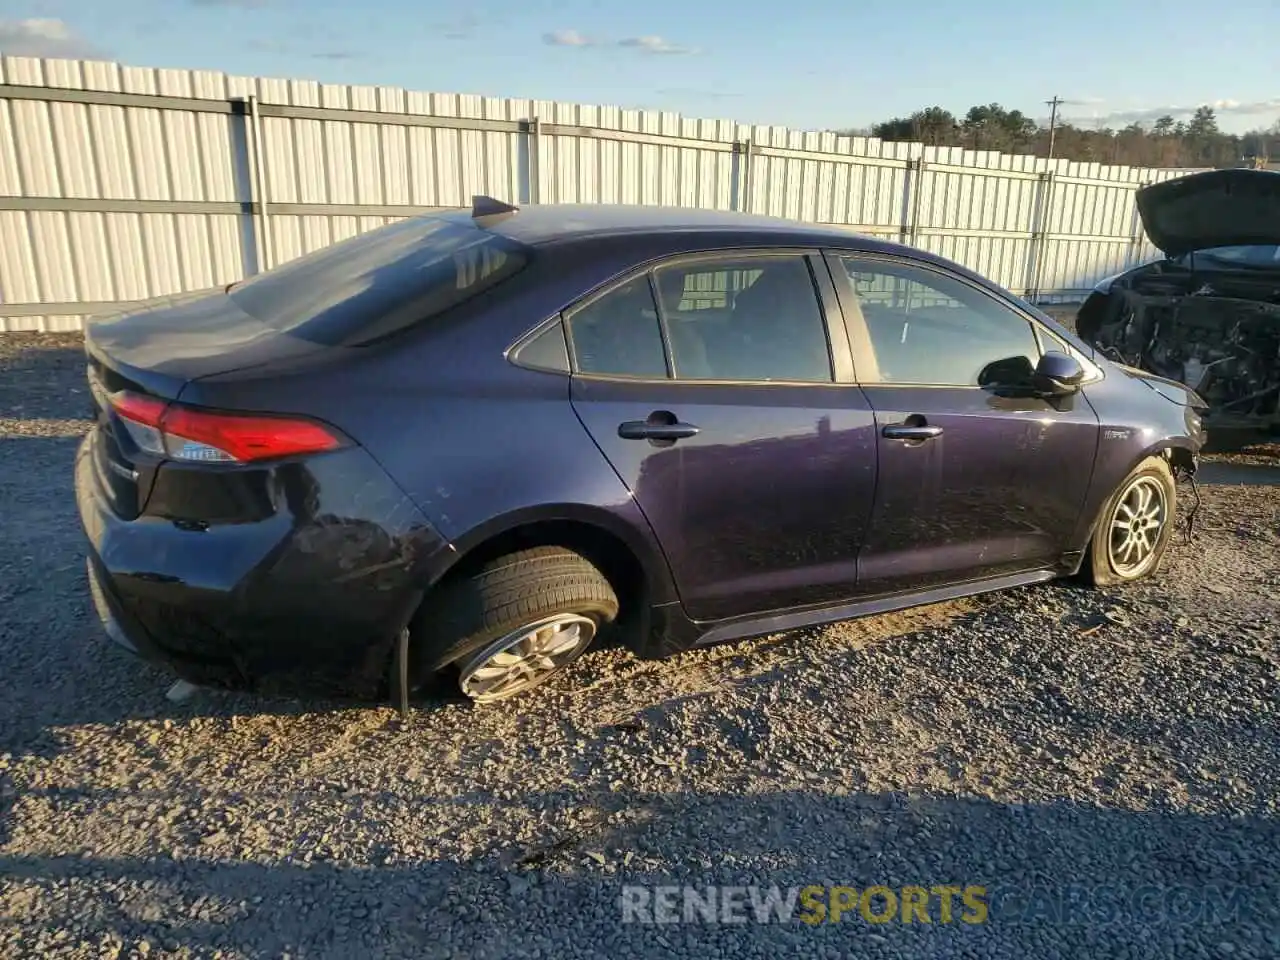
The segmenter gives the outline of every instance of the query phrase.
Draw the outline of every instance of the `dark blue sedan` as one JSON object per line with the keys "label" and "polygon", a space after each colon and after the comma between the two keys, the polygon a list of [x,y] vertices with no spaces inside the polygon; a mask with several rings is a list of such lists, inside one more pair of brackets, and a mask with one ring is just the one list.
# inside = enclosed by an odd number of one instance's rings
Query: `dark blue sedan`
{"label": "dark blue sedan", "polygon": [[1186,386],[1113,363],[1036,309],[950,261],[834,228],[719,212],[604,206],[514,208],[480,197],[473,210],[407,218],[228,287],[148,303],[91,325],[85,345],[98,422],[78,453],[76,487],[95,602],[111,637],[196,684],[243,687],[292,680],[403,698],[445,674],[478,703],[504,700],[548,680],[609,628],[641,657],[1079,574],[1104,585],[1136,580],[1157,571],[1173,531],[1177,473],[1195,470],[1204,403]]}

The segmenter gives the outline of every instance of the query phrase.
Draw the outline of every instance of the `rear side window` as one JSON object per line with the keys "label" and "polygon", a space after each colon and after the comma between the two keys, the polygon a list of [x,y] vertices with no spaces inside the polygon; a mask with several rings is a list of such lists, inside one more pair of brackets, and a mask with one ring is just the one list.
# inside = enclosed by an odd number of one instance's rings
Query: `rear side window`
{"label": "rear side window", "polygon": [[620,285],[570,314],[568,326],[577,371],[586,374],[635,378],[743,382],[831,382],[833,377],[825,323],[806,258],[790,254],[725,255],[671,263]]}
{"label": "rear side window", "polygon": [[510,238],[477,228],[468,217],[416,217],[390,224],[315,252],[235,285],[227,294],[240,309],[276,330],[321,344],[351,346],[371,342],[437,316],[519,272],[528,263],[528,249]]}
{"label": "rear side window", "polygon": [[573,312],[569,319],[570,334],[577,368],[581,373],[611,376],[665,379],[668,375],[663,339],[656,306],[647,276],[641,276],[610,291]]}
{"label": "rear side window", "polygon": [[831,382],[833,378],[825,323],[806,259],[798,254],[712,258],[660,267],[655,274],[671,345],[676,378],[701,380]]}
{"label": "rear side window", "polygon": [[512,360],[519,365],[548,372],[568,373],[570,369],[567,347],[563,327],[561,322],[557,322],[524,343],[512,354]]}

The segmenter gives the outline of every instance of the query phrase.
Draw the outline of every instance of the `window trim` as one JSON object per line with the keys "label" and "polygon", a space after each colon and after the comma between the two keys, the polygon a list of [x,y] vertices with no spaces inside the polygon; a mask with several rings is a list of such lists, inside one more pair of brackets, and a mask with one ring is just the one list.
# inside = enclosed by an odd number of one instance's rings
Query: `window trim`
{"label": "window trim", "polygon": [[[837,248],[824,248],[823,255],[838,295],[846,327],[856,325],[862,310],[845,307],[856,295],[846,269],[840,261],[845,258],[920,270],[961,284],[1029,324],[1039,355],[1045,355],[1045,337],[1060,339],[1037,317],[967,277],[930,262],[907,256],[879,252]],[[905,389],[952,389],[985,390],[989,388],[976,384],[936,383],[907,383],[888,381],[859,381],[859,385],[867,387]],[[1102,380],[1102,370],[1086,357],[1080,356],[1071,343],[1064,343],[1069,353],[1084,367],[1086,374],[1081,386]],[[853,345],[863,342],[856,331],[849,331],[848,335],[855,369],[875,369],[875,357],[859,356],[863,352]],[[869,337],[864,321],[863,332]]]}
{"label": "window trim", "polygon": [[658,267],[654,267],[646,272],[647,283],[653,303],[658,323],[668,381],[673,381],[678,379],[674,350],[671,340],[670,332],[660,289],[657,283],[656,274]]}
{"label": "window trim", "polygon": [[[827,387],[856,384],[852,359],[837,291],[825,266],[821,248],[804,246],[751,247],[727,247],[674,254],[654,259],[626,270],[585,294],[562,310],[559,315],[564,325],[572,377],[593,381],[629,383],[656,383],[704,386]],[[657,270],[692,263],[779,257],[799,258],[807,268],[815,302],[818,308],[828,349],[831,379],[822,381],[794,380],[743,380],[684,378],[677,376],[665,314],[656,277]],[[572,331],[572,318],[577,313],[641,276],[646,276],[657,313],[668,377],[662,378],[584,372],[579,369]]]}

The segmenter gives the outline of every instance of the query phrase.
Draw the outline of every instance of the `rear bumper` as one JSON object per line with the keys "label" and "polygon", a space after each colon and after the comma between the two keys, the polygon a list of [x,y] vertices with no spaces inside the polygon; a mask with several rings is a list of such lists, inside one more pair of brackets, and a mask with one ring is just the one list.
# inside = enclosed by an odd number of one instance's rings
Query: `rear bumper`
{"label": "rear bumper", "polygon": [[108,639],[118,646],[141,659],[169,669],[181,678],[198,685],[229,688],[252,687],[252,679],[242,674],[232,658],[212,653],[204,658],[183,653],[156,641],[140,620],[131,614],[125,601],[115,590],[111,579],[95,555],[86,560],[88,582],[96,614]]}
{"label": "rear bumper", "polygon": [[117,606],[113,606],[102,586],[102,581],[93,558],[86,558],[86,573],[94,608],[105,633],[112,642],[135,655],[143,655],[143,651],[126,631],[121,619],[121,614]]}
{"label": "rear bumper", "polygon": [[[371,458],[359,449],[348,449],[309,460],[259,468],[251,486],[270,492],[249,522],[205,521],[199,516],[174,517],[170,504],[186,501],[182,466],[166,477],[162,466],[156,490],[168,489],[135,520],[124,520],[111,510],[93,463],[94,430],[83,442],[76,461],[76,499],[88,547],[88,579],[94,606],[107,636],[117,644],[195,684],[236,688],[299,687],[372,694],[383,687],[390,646],[420,601],[433,557],[448,546]],[[206,492],[210,475],[206,470],[194,484]]]}

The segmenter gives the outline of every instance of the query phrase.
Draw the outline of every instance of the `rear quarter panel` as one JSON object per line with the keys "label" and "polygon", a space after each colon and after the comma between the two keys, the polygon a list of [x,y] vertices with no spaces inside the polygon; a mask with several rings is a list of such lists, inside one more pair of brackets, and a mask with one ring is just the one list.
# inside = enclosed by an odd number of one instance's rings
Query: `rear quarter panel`
{"label": "rear quarter panel", "polygon": [[650,573],[655,603],[674,599],[664,561],[648,524],[630,494],[582,426],[569,403],[569,377],[506,366],[500,354],[493,375],[453,379],[445,372],[428,389],[401,392],[396,401],[397,421],[367,431],[366,445],[462,555],[488,538],[524,523],[549,520],[577,520],[605,529],[624,541]]}
{"label": "rear quarter panel", "polygon": [[429,574],[434,581],[458,558],[483,540],[524,523],[540,520],[579,520],[606,529],[624,541],[650,573],[651,600],[657,604],[675,599],[666,563],[648,525],[627,490],[576,417],[569,400],[569,376],[519,368],[503,356],[514,340],[559,310],[563,300],[600,277],[600,266],[578,268],[565,263],[553,284],[533,269],[498,288],[503,296],[485,295],[445,317],[376,346],[345,350],[327,365],[310,359],[291,368],[272,367],[268,376],[252,369],[199,381],[184,401],[301,414],[321,418],[351,436],[381,464],[454,549]]}

